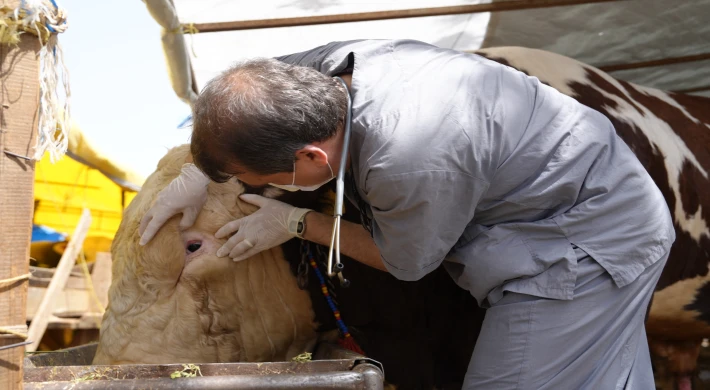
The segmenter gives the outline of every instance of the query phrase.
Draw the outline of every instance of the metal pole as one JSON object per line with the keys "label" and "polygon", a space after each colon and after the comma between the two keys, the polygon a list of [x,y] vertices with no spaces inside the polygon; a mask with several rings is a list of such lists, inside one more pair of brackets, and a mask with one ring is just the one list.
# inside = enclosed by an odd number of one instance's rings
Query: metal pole
{"label": "metal pole", "polygon": [[349,372],[287,374],[211,376],[173,379],[169,378],[147,379],[143,378],[139,379],[93,380],[74,382],[61,381],[41,382],[26,382],[24,390],[57,390],[71,388],[76,390],[89,389],[118,390],[152,389],[157,390],[161,389],[172,390],[203,389],[215,390],[222,389],[308,389],[312,390],[365,389],[380,390],[383,386],[384,379],[380,370],[372,364],[357,365],[356,370]]}

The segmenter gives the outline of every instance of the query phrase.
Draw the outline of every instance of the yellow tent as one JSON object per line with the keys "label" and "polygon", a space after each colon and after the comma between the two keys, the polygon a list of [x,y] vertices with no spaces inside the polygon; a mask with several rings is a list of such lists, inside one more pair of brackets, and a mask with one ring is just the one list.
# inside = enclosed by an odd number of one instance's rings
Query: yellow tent
{"label": "yellow tent", "polygon": [[[73,125],[69,135],[68,153],[53,165],[48,154],[36,164],[34,197],[35,205],[33,224],[50,228],[68,236],[73,232],[79,220],[83,208],[87,208],[91,211],[92,222],[84,245],[87,261],[92,262],[97,251],[108,251],[114,235],[120,223],[123,210],[135,196],[145,179],[137,174],[117,165],[104,156],[90,144],[78,126]],[[31,255],[40,266],[55,266],[68,241],[61,242],[41,241],[32,241]]]}

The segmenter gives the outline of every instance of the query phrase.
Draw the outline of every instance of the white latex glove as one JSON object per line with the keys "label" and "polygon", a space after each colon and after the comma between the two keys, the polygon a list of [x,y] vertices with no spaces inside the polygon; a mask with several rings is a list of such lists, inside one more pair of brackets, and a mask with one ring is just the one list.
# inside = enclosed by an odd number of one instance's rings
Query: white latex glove
{"label": "white latex glove", "polygon": [[139,233],[141,235],[140,246],[148,243],[167,220],[179,213],[183,214],[180,224],[180,229],[186,229],[193,225],[207,198],[207,185],[211,180],[192,163],[187,163],[182,166],[180,175],[173,180],[167,187],[160,191],[154,204],[144,216],[140,222]]}
{"label": "white latex glove", "polygon": [[217,252],[218,257],[228,256],[235,261],[240,261],[248,258],[260,252],[277,246],[297,236],[296,230],[299,219],[306,213],[312,210],[295,207],[280,201],[253,194],[246,194],[239,197],[244,201],[260,207],[257,211],[250,215],[233,221],[226,224],[215,233],[215,237],[222,238],[236,232]]}

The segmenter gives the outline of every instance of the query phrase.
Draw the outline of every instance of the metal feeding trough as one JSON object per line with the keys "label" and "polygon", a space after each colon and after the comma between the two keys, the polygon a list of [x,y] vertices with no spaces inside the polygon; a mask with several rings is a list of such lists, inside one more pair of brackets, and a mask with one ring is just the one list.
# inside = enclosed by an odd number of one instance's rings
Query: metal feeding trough
{"label": "metal feeding trough", "polygon": [[27,356],[24,361],[24,389],[58,389],[133,389],[307,389],[384,389],[384,371],[380,363],[333,344],[326,343],[320,344],[310,361],[300,361],[253,363],[164,364],[114,365],[90,365],[97,347],[95,343],[78,347]]}

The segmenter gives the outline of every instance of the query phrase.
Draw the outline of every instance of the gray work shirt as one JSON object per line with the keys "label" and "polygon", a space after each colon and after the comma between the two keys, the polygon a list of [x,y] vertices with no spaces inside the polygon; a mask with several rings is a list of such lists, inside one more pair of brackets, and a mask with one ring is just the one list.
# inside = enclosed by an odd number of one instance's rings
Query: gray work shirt
{"label": "gray work shirt", "polygon": [[354,59],[351,92],[353,98],[351,147],[352,173],[360,196],[370,207],[373,237],[388,271],[400,280],[416,281],[442,264],[457,283],[471,292],[481,306],[489,306],[500,300],[505,290],[554,299],[572,300],[577,265],[572,243],[585,251],[608,271],[618,287],[624,286],[668,252],[675,238],[671,215],[662,194],[633,153],[617,135],[609,119],[598,113],[517,70],[480,57],[411,40],[359,40],[332,43],[304,52],[278,57],[280,61],[310,67],[332,77],[347,67],[350,55]]}

